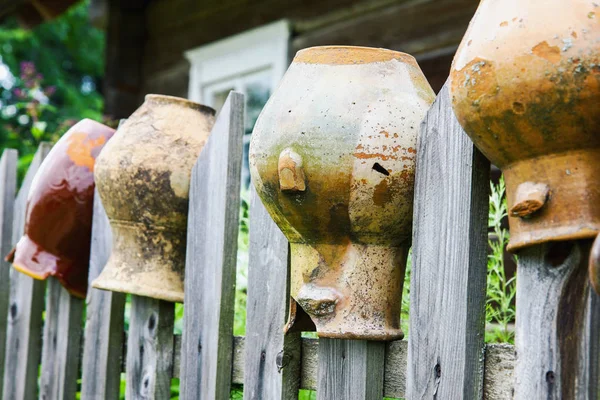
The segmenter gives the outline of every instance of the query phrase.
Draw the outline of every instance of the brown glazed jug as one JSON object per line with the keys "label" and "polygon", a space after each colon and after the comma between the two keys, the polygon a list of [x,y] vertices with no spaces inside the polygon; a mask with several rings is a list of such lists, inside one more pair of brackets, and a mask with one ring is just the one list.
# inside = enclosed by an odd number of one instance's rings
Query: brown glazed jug
{"label": "brown glazed jug", "polygon": [[291,298],[290,315],[286,331],[316,329],[320,337],[379,340],[395,340],[403,337],[400,327],[400,309],[407,254],[411,240],[416,143],[420,123],[434,98],[434,93],[412,56],[391,50],[357,47],[333,46],[309,48],[298,52],[276,91],[267,103],[254,128],[249,154],[252,179],[262,202],[291,244]]}
{"label": "brown glazed jug", "polygon": [[15,269],[36,279],[45,279],[49,276],[55,276],[72,295],[84,298],[87,292],[94,189],[94,171],[96,158],[105,144],[114,135],[114,130],[95,121],[84,119],[69,129],[54,146],[42,163],[32,182],[28,197],[25,224],[25,233],[7,259]]}
{"label": "brown glazed jug", "polygon": [[184,296],[183,284],[185,260],[189,186],[192,169],[208,137],[213,124],[215,111],[210,108],[181,98],[159,95],[147,95],[145,101],[118,130],[114,137],[98,158],[95,174],[99,194],[110,222],[113,235],[113,246],[110,258],[102,273],[92,284],[95,288],[134,294],[174,302],[183,302]]}
{"label": "brown glazed jug", "polygon": [[482,0],[456,55],[450,75],[452,104],[458,120],[478,148],[503,171],[506,181],[510,231],[509,250],[516,251],[524,247],[545,242],[594,238],[600,229],[600,112],[600,8],[595,0]]}

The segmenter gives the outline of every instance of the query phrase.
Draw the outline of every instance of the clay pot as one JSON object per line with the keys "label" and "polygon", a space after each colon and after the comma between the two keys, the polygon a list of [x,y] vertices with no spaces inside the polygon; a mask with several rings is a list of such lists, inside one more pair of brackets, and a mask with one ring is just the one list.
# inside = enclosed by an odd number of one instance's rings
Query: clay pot
{"label": "clay pot", "polygon": [[215,111],[210,108],[184,99],[158,95],[147,95],[144,103],[118,130],[113,139],[98,158],[95,175],[99,193],[111,225],[113,236],[112,254],[102,273],[92,284],[96,288],[127,293],[175,302],[184,302],[184,275],[189,186],[192,169],[207,139],[213,124]]}
{"label": "clay pot", "polygon": [[271,215],[291,243],[291,308],[287,331],[311,328],[303,319],[308,313],[320,337],[392,340],[403,337],[400,327],[400,308],[407,253],[411,242],[413,188],[417,137],[420,123],[434,98],[434,94],[416,62],[410,55],[383,49],[338,46],[309,48],[298,52],[277,90],[266,105],[255,126],[250,147],[250,170],[256,190]]}
{"label": "clay pot", "polygon": [[508,249],[513,251],[543,242],[593,238],[600,229],[600,187],[597,183],[600,172],[600,22],[600,8],[591,0],[483,0],[457,52],[450,75],[452,103],[459,121],[478,148],[503,171],[506,181],[511,236]]}
{"label": "clay pot", "polygon": [[42,163],[32,182],[27,201],[27,209],[25,223],[25,233],[7,259],[15,269],[36,279],[45,279],[49,276],[55,276],[72,295],[83,298],[87,293],[94,187],[94,169],[95,159],[107,141],[114,134],[114,130],[95,121],[84,119],[72,127],[54,146]]}

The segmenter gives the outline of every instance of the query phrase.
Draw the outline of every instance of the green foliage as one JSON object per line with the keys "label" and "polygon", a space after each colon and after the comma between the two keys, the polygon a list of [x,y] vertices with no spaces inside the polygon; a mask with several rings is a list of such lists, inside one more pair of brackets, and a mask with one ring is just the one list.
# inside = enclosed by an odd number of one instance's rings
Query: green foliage
{"label": "green foliage", "polygon": [[509,239],[508,230],[502,227],[501,220],[507,216],[507,209],[504,180],[502,177],[498,185],[491,183],[490,206],[488,225],[493,231],[488,240],[491,251],[488,257],[488,268],[486,314],[486,320],[488,327],[486,331],[486,342],[514,342],[514,332],[510,330],[510,324],[515,318],[516,313],[514,300],[516,293],[516,277],[507,279],[504,266],[504,251]]}
{"label": "green foliage", "polygon": [[249,217],[249,189],[244,189],[241,194],[241,201],[239,221],[238,246],[237,263],[236,285],[234,321],[234,335],[239,336],[245,335],[246,321],[247,282],[248,271],[249,243],[249,226],[250,222]]}
{"label": "green foliage", "polygon": [[40,141],[54,142],[71,126],[80,119],[87,118],[102,120],[103,99],[97,88],[101,82],[104,70],[104,33],[90,25],[87,10],[88,0],[73,7],[59,18],[30,30],[22,29],[15,20],[7,20],[0,28],[0,150],[8,147],[18,149],[20,154],[19,169],[21,174],[26,170]]}

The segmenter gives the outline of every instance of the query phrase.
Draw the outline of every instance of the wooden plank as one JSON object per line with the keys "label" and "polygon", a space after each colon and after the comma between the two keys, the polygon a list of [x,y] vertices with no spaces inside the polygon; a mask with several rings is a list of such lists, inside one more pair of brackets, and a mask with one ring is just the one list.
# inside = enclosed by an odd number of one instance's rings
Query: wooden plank
{"label": "wooden plank", "polygon": [[[82,386],[81,391],[83,399],[104,400],[119,400],[120,382],[120,369],[113,367],[121,363],[121,351],[123,344],[125,294],[95,289],[89,286],[87,300],[85,334],[82,368]],[[91,283],[101,272],[106,264],[110,255],[112,246],[112,234],[108,219],[97,191],[95,190],[91,246],[90,253],[90,268],[88,281]]]}
{"label": "wooden plank", "polygon": [[598,398],[599,391],[598,380],[598,364],[600,356],[600,310],[598,296],[590,289],[587,268],[591,241],[574,241],[540,245],[523,250],[519,253],[517,273],[517,301],[516,336],[517,360],[515,370],[515,399],[543,398],[548,399],[587,399]]}
{"label": "wooden plank", "polygon": [[384,364],[386,343],[361,340],[345,340],[320,338],[319,343],[318,377],[317,394],[319,400],[380,400],[383,395]]}
{"label": "wooden plank", "polygon": [[[12,149],[5,149],[0,160],[0,368],[4,368],[6,335],[7,324],[6,324],[9,305],[10,277],[9,279],[10,268],[10,264],[3,259],[12,250],[13,244],[12,234],[14,206],[16,189],[18,152]],[[0,393],[2,393],[3,381],[4,380],[0,379]],[[4,374],[0,372],[0,377]]]}
{"label": "wooden plank", "polygon": [[[486,346],[484,390],[485,395],[484,399],[495,400],[512,400],[515,354],[515,349],[513,345],[505,344],[492,344]],[[406,398],[406,389],[408,342],[404,340],[386,343],[386,361],[384,377],[384,396],[394,398]],[[319,339],[301,338],[301,345],[302,349],[301,364],[300,389],[317,390]],[[240,385],[244,383],[246,346],[244,337],[233,337],[233,364],[231,374],[231,383]],[[174,338],[173,367],[173,378],[179,378],[180,354],[182,342],[181,337],[177,334]],[[117,370],[125,371],[124,365]],[[122,354],[127,353],[125,345]]]}
{"label": "wooden plank", "polygon": [[75,400],[77,391],[77,381],[79,377],[80,344],[82,333],[82,315],[84,303],[83,299],[72,297],[56,278],[50,277],[47,283],[47,294],[42,353],[40,388],[40,399],[50,399]]}
{"label": "wooden plank", "polygon": [[484,387],[484,399],[495,400],[513,400],[514,386],[513,388],[514,376],[515,350],[513,345],[505,344],[486,345],[485,362]]}
{"label": "wooden plank", "polygon": [[[145,9],[147,1],[139,0],[108,0],[108,22],[106,31],[105,74],[103,93],[105,100],[105,106],[104,113],[110,115],[114,118],[125,118],[135,111],[143,101],[143,93],[141,92],[144,48],[146,37],[147,22],[145,16]],[[180,56],[183,60],[183,51]]]}
{"label": "wooden plank", "polygon": [[212,132],[193,169],[190,189],[185,286],[185,307],[182,356],[181,387],[181,397],[187,399],[222,399],[229,398],[232,362],[232,342],[237,244],[240,197],[240,183],[244,110],[244,95],[232,91],[218,116]]}
{"label": "wooden plank", "polygon": [[131,300],[131,314],[129,328],[127,359],[126,384],[126,399],[131,400],[144,400],[148,399],[159,400],[170,398],[170,385],[172,373],[173,351],[174,303],[151,298],[132,295]]}
{"label": "wooden plank", "polygon": [[[42,326],[42,314],[44,307],[45,281],[35,280],[10,268],[10,289],[5,352],[3,400],[32,400],[37,397],[38,385],[38,364],[40,359]],[[43,160],[51,149],[51,145],[47,143],[41,143],[34,157],[15,201],[12,238],[14,246],[24,233],[24,228],[27,196],[34,176]]]}
{"label": "wooden plank", "polygon": [[446,83],[422,124],[418,142],[413,229],[413,253],[412,264],[407,398],[413,399],[429,398],[448,399],[455,398],[476,399],[483,397],[483,380],[487,238],[488,196],[490,164],[474,147],[454,116]]}
{"label": "wooden plank", "polygon": [[470,0],[406,0],[397,1],[392,4],[330,23],[318,25],[314,21],[296,21],[293,27],[302,29],[307,25],[316,25],[314,29],[308,29],[295,36],[291,44],[293,54],[302,48],[325,45],[351,45],[373,47],[380,47],[403,51],[416,56],[422,53],[441,49],[448,46],[457,46],[460,42],[477,7],[477,3]]}
{"label": "wooden plank", "polygon": [[183,52],[284,18],[289,19],[296,34],[290,49],[292,53],[302,48],[319,45],[355,45],[390,48],[415,54],[459,44],[477,7],[477,2],[470,0],[398,0],[394,1],[376,0],[363,1],[341,0],[290,0],[286,1],[270,0],[241,4],[236,0],[202,2],[191,5],[188,0],[155,0],[148,7],[147,17],[148,35],[144,60],[144,79],[148,79],[158,72],[164,70],[181,61]]}
{"label": "wooden plank", "polygon": [[246,335],[246,345],[244,387],[244,399],[297,399],[299,386],[301,353],[300,331],[283,336],[283,327],[287,316],[289,303],[289,282],[288,242],[283,234],[272,220],[252,186],[251,196],[249,260]]}

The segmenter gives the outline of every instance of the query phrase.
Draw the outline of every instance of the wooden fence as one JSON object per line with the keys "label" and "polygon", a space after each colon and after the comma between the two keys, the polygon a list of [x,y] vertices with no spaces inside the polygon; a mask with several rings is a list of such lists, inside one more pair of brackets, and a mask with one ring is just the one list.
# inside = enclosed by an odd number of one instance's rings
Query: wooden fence
{"label": "wooden fence", "polygon": [[[173,335],[174,304],[132,295],[129,331],[124,333],[125,295],[91,289],[85,302],[70,296],[56,280],[36,281],[10,268],[4,261],[0,270],[0,339],[0,364],[3,368],[2,399],[75,399],[78,389],[82,399],[119,399],[121,371],[125,370],[127,399],[169,399],[171,378],[181,378],[180,395],[182,399],[229,399],[231,384],[243,384],[245,399],[297,399],[299,389],[317,390],[317,399],[380,399],[384,396],[414,399],[447,399],[572,398],[564,393],[577,393],[576,398],[596,398],[598,391],[598,300],[587,288],[572,296],[586,300],[580,328],[578,358],[562,359],[561,311],[556,302],[565,295],[577,263],[571,256],[566,264],[548,268],[543,245],[520,256],[518,313],[517,332],[518,360],[513,345],[484,345],[489,163],[474,147],[455,120],[445,87],[423,121],[419,140],[415,198],[409,340],[386,343],[350,340],[302,338],[298,333],[283,336],[282,329],[287,314],[289,261],[287,242],[253,192],[251,204],[246,338],[233,336],[233,323],[244,106],[243,95],[232,92],[218,117],[209,140],[193,170],[190,193],[185,290],[185,317],[182,337]],[[42,143],[15,198],[17,151],[5,149],[0,164],[0,245],[4,256],[22,235],[27,193],[36,172],[50,147]],[[96,195],[90,262],[90,282],[101,272],[111,250],[111,231],[102,207]],[[566,392],[566,385],[578,385],[575,392]],[[568,370],[577,382],[568,382]]]}

